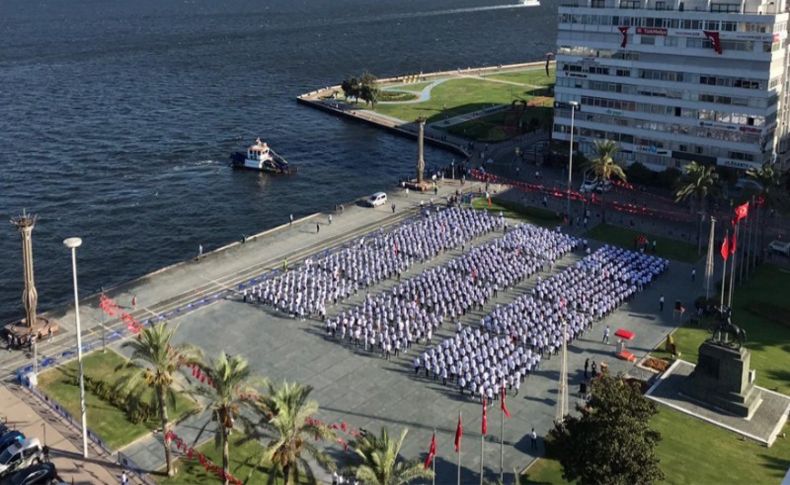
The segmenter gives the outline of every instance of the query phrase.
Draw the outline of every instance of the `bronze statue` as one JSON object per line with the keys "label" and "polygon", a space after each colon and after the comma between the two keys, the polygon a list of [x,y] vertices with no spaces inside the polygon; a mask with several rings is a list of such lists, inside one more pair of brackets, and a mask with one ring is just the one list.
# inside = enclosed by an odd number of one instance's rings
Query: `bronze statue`
{"label": "bronze statue", "polygon": [[743,346],[747,339],[746,331],[742,328],[732,323],[731,319],[732,313],[731,308],[720,309],[718,322],[712,328],[712,336],[707,340],[715,344],[730,347],[737,346],[738,349]]}

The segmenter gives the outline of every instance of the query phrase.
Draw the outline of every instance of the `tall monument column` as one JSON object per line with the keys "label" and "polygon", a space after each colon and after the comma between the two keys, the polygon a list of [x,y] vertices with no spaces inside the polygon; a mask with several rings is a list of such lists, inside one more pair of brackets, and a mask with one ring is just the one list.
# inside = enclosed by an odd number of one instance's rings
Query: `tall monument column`
{"label": "tall monument column", "polygon": [[24,290],[22,296],[22,300],[26,315],[25,326],[31,328],[36,326],[37,319],[36,315],[38,296],[35,286],[32,247],[32,232],[35,226],[36,216],[27,214],[23,211],[22,215],[12,219],[10,222],[16,226],[21,236],[22,242],[22,253],[24,276]]}
{"label": "tall monument column", "polygon": [[424,156],[424,139],[425,119],[421,118],[418,121],[419,128],[418,143],[417,175],[417,184],[421,185],[423,181],[425,165]]}

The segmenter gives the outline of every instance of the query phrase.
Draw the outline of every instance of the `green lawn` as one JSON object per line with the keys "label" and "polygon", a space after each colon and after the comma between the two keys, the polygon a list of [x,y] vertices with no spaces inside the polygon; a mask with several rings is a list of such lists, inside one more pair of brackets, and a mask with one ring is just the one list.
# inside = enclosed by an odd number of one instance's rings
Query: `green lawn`
{"label": "green lawn", "polygon": [[[449,80],[433,88],[431,92],[431,99],[425,102],[399,105],[377,105],[374,111],[406,121],[413,121],[420,117],[426,118],[428,123],[434,123],[450,117],[476,111],[493,106],[506,105],[517,99],[529,100],[537,94],[535,89],[508,84],[486,81],[482,79],[460,78]],[[544,95],[546,90],[541,89],[539,94]]]}
{"label": "green lawn", "polygon": [[382,88],[396,88],[400,90],[404,90],[408,91],[419,92],[437,79],[432,80],[410,83],[401,83],[403,82],[380,84],[379,87]]}
{"label": "green lawn", "polygon": [[[86,389],[86,411],[88,427],[95,433],[113,450],[117,449],[148,433],[152,429],[161,427],[158,420],[135,424],[129,421],[124,411],[99,398]],[[79,387],[73,384],[73,379],[78,373],[78,362],[74,360],[65,365],[43,372],[38,379],[39,387],[48,395],[64,406],[73,417],[79,418]],[[105,353],[97,351],[83,357],[84,374],[93,379],[100,379],[114,383],[129,376],[133,369],[115,371],[117,367],[125,362],[125,358],[114,352],[109,350]],[[176,400],[176,406],[170,410],[170,418],[176,421],[195,409],[195,402],[187,396],[179,393]]]}
{"label": "green lawn", "polygon": [[545,68],[533,69],[522,71],[517,71],[484,75],[483,77],[515,82],[537,86],[549,86],[555,83],[555,68],[549,68],[549,76],[546,77]]}
{"label": "green lawn", "polygon": [[378,100],[381,102],[398,102],[409,101],[417,99],[417,95],[410,92],[394,91],[380,91]]}
{"label": "green lawn", "polygon": [[479,210],[486,210],[497,213],[503,212],[504,216],[508,218],[519,219],[543,227],[555,227],[561,223],[561,219],[556,213],[544,209],[526,206],[496,197],[493,198],[491,206],[489,207],[484,197],[479,197],[472,200],[472,207]]}
{"label": "green lawn", "polygon": [[[756,370],[757,385],[786,394],[790,394],[790,300],[787,295],[790,284],[790,272],[775,266],[765,265],[760,267],[755,275],[743,286],[735,288],[733,304],[733,322],[746,330],[747,334],[746,346],[751,352],[751,367]],[[696,363],[698,358],[698,349],[701,343],[711,335],[704,324],[698,327],[680,327],[673,333],[676,346],[683,360]],[[657,356],[664,358],[670,357],[662,350],[652,352]]]}
{"label": "green lawn", "polygon": [[[230,471],[233,476],[248,484],[258,484],[267,483],[270,471],[269,467],[258,467],[256,464],[263,452],[263,447],[257,440],[246,440],[241,433],[231,436],[230,443]],[[174,463],[177,473],[174,477],[157,479],[160,485],[186,485],[190,484],[201,485],[211,483],[221,483],[217,477],[207,472],[196,458],[192,460],[180,459]],[[222,466],[222,454],[221,449],[215,448],[213,438],[212,440],[196,448],[217,465]],[[274,483],[281,485],[284,481],[280,478]],[[300,483],[309,483],[306,479]]]}
{"label": "green lawn", "polygon": [[465,137],[472,140],[482,142],[497,142],[509,139],[515,136],[532,131],[541,127],[551,127],[553,112],[553,98],[546,98],[541,106],[529,106],[522,113],[518,108],[499,112],[491,115],[478,118],[448,127],[446,131],[452,134]]}
{"label": "green lawn", "polygon": [[666,258],[691,263],[697,262],[701,257],[697,254],[697,249],[694,245],[625,228],[606,224],[601,224],[584,233],[587,238],[594,239],[599,241],[624,247],[630,249],[634,249],[634,242],[636,237],[640,234],[644,234],[650,242],[657,239],[657,255]]}
{"label": "green lawn", "polygon": [[[736,434],[660,405],[659,412],[653,419],[652,426],[663,435],[657,451],[667,484],[687,485],[729,483],[778,484],[790,465],[790,438],[779,438],[770,449],[751,441],[742,439]],[[557,460],[541,459],[527,471],[528,483],[562,484],[567,482],[561,478],[561,468]],[[790,433],[790,424],[785,430]]]}

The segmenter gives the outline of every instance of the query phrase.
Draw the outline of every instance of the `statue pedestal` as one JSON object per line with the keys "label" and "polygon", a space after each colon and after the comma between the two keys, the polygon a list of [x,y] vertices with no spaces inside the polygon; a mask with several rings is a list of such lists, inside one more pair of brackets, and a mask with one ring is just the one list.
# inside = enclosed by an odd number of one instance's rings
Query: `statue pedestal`
{"label": "statue pedestal", "polygon": [[710,342],[704,342],[699,348],[699,356],[698,363],[687,382],[686,393],[695,398],[738,416],[745,417],[751,416],[753,412],[760,403],[760,392],[755,389],[754,383],[750,378],[750,352],[744,348],[734,348]]}
{"label": "statue pedestal", "polygon": [[25,319],[9,324],[5,326],[5,331],[24,341],[32,335],[36,335],[39,340],[48,336],[51,329],[51,334],[56,334],[59,330],[59,325],[57,320],[51,320],[45,317],[37,316],[35,324],[30,327],[27,326]]}

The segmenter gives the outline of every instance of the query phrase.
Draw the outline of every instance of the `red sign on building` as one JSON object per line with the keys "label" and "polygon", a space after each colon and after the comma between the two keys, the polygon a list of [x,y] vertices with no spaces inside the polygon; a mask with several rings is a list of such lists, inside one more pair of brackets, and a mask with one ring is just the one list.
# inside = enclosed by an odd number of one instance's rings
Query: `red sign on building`
{"label": "red sign on building", "polygon": [[667,36],[667,30],[668,29],[664,28],[637,27],[636,33],[640,35],[657,36]]}

